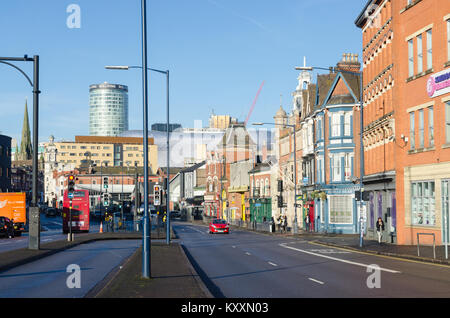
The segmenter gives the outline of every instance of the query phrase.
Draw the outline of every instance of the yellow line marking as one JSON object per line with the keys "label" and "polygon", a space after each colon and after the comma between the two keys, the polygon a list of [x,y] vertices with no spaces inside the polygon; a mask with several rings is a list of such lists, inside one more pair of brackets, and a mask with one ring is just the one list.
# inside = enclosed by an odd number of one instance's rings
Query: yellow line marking
{"label": "yellow line marking", "polygon": [[422,264],[431,265],[442,267],[449,269],[450,265],[442,264],[438,264],[430,262],[409,259],[392,256],[386,255],[376,254],[376,252],[371,252],[373,253],[360,251],[349,248],[341,247],[337,247],[325,244],[318,242],[309,242],[311,241],[307,242],[310,244],[324,246],[330,247],[332,248],[344,250],[362,254],[380,257],[393,259],[403,261]]}

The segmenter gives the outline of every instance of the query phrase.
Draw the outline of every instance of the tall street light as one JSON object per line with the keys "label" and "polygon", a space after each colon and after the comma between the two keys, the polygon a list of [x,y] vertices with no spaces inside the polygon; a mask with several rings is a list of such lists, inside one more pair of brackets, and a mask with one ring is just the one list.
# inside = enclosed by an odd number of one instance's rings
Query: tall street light
{"label": "tall street light", "polygon": [[[147,67],[147,70],[153,71],[162,74],[166,74],[166,106],[167,144],[167,162],[166,191],[166,243],[170,245],[170,208],[169,204],[170,200],[170,137],[169,130],[170,124],[169,117],[170,107],[169,100],[170,78],[170,74],[169,69],[165,71]],[[143,66],[105,66],[106,69],[113,70],[143,69]]]}
{"label": "tall street light", "polygon": [[317,67],[309,67],[303,66],[305,67],[295,67],[296,70],[309,71],[313,71],[314,69],[327,70],[331,72],[338,72],[356,75],[360,76],[360,97],[359,95],[360,103],[360,247],[364,246],[363,245],[363,237],[364,233],[363,224],[363,190],[364,192],[363,186],[364,164],[364,159],[363,136],[363,130],[364,126],[363,119],[363,75],[362,71],[360,72],[355,72],[338,69],[331,67],[327,68]]}
{"label": "tall street light", "polygon": [[260,123],[254,123],[252,124],[257,126],[268,125],[279,125],[292,128],[293,130],[294,149],[293,154],[294,152],[294,209],[295,213],[294,222],[294,234],[297,234],[298,229],[297,210],[297,201],[296,203],[297,197],[297,170],[296,149],[296,125],[271,123],[264,123],[258,122]]}
{"label": "tall street light", "polygon": [[[38,196],[37,192],[38,184],[38,127],[39,105],[39,94],[41,93],[39,89],[39,55],[34,55],[32,59],[26,55],[23,57],[0,57],[0,63],[8,65],[14,68],[24,75],[24,76],[33,88],[33,147],[32,168],[33,172],[32,177],[32,202],[29,217],[29,249],[39,250],[40,246],[40,216],[39,209],[37,206]],[[33,62],[33,81],[29,78],[25,72],[15,65],[9,62]]]}
{"label": "tall street light", "polygon": [[148,89],[147,56],[147,18],[146,13],[147,5],[146,0],[141,0],[142,28],[142,74],[143,96],[143,141],[144,163],[144,206],[143,229],[143,245],[142,276],[145,278],[150,278],[151,272],[150,248],[151,240],[151,234],[149,226],[148,199],[149,192],[148,189]]}

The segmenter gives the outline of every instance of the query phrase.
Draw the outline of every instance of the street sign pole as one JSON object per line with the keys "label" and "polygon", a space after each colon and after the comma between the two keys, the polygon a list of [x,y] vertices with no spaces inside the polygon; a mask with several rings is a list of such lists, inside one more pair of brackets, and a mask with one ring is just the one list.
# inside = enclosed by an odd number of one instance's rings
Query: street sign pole
{"label": "street sign pole", "polygon": [[68,241],[73,241],[72,230],[72,199],[73,193],[69,193],[68,195],[70,196],[69,205],[69,234]]}

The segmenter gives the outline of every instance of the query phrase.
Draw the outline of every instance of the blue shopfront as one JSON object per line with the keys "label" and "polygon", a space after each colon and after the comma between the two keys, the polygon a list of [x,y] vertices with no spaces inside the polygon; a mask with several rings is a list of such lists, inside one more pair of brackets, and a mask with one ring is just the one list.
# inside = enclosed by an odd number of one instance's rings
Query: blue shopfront
{"label": "blue shopfront", "polygon": [[322,187],[319,193],[326,193],[316,197],[314,200],[315,212],[315,231],[326,233],[349,234],[354,234],[359,233],[359,219],[357,202],[355,198],[355,191],[359,190],[359,186],[341,186],[327,185]]}

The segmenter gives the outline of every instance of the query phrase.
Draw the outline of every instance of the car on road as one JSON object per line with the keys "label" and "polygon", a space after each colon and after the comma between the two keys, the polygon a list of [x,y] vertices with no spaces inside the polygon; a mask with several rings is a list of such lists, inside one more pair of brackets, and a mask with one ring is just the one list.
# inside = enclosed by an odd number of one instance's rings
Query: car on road
{"label": "car on road", "polygon": [[46,209],[46,216],[49,217],[56,217],[58,215],[58,211],[54,208],[50,208]]}
{"label": "car on road", "polygon": [[222,219],[216,219],[209,223],[209,232],[210,234],[217,233],[224,233],[229,234],[229,225],[227,221]]}
{"label": "car on road", "polygon": [[14,237],[14,228],[13,223],[10,219],[6,217],[0,216],[0,235],[6,237]]}
{"label": "car on road", "polygon": [[170,211],[170,217],[173,218],[180,218],[181,216],[181,212],[179,211]]}

